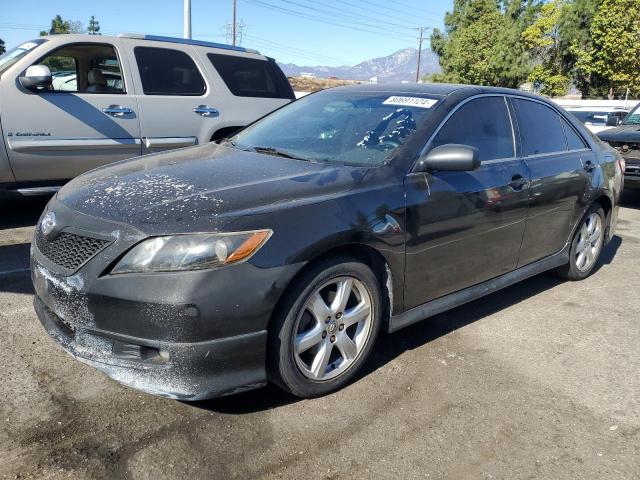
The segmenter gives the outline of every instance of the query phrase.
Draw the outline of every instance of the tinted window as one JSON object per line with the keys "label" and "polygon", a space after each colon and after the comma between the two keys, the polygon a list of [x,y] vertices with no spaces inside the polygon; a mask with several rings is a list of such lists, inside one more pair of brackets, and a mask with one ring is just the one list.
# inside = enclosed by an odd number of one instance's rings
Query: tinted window
{"label": "tinted window", "polygon": [[514,149],[511,125],[507,108],[503,97],[486,97],[473,100],[460,107],[446,122],[434,139],[434,147],[446,144],[462,144],[475,147],[479,150],[480,160],[488,160],[514,157]]}
{"label": "tinted window", "polygon": [[284,98],[289,99],[293,98],[292,91],[287,79],[274,62],[219,54],[208,54],[209,59],[231,92],[237,96],[251,97]]}
{"label": "tinted window", "polygon": [[527,156],[567,150],[564,133],[558,114],[552,109],[540,103],[519,99],[513,99],[514,106],[518,120],[520,131],[520,135],[522,143],[523,154]]}
{"label": "tinted window", "polygon": [[146,47],[136,47],[134,51],[142,83],[144,94],[149,95],[201,95],[205,93],[206,89],[205,83],[193,60],[185,53],[177,50]]}
{"label": "tinted window", "polygon": [[582,139],[579,135],[574,129],[566,120],[562,119],[562,123],[565,131],[567,143],[569,150],[573,150],[582,149],[586,148],[586,145]]}

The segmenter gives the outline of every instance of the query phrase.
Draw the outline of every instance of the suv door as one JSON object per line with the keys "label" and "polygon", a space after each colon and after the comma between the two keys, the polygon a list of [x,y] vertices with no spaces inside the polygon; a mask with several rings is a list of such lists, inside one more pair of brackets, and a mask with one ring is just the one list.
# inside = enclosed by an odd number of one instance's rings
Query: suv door
{"label": "suv door", "polygon": [[136,103],[126,71],[114,43],[102,39],[98,42],[71,43],[51,50],[34,63],[48,66],[52,73],[53,83],[51,90],[34,92],[22,88],[18,80],[2,82],[0,88],[3,128],[6,134],[9,159],[17,181],[55,180],[67,180],[95,167],[141,154],[140,130]]}
{"label": "suv door", "polygon": [[216,91],[206,79],[195,60],[193,46],[145,40],[142,44],[133,40],[126,40],[127,50],[135,61],[134,76],[139,92],[138,103],[140,108],[143,149],[145,153],[189,146],[210,140],[210,132],[215,131],[222,122],[222,114],[217,102]]}
{"label": "suv door", "polygon": [[595,155],[576,131],[559,113],[544,103],[529,99],[519,98],[512,98],[517,121],[523,159],[527,166],[531,181],[529,211],[519,262],[519,267],[528,264],[562,250],[568,240],[575,225],[581,218],[588,204],[588,194],[591,178],[597,166]]}
{"label": "suv door", "polygon": [[481,96],[462,104],[455,110],[436,133],[427,148],[448,144],[462,144],[477,147],[482,163],[480,169],[468,172],[436,171],[428,173],[412,173],[407,178],[407,235],[406,252],[405,307],[411,308],[431,300],[506,273],[516,268],[527,213],[528,197],[528,180],[524,163],[516,156],[513,125],[505,96]]}

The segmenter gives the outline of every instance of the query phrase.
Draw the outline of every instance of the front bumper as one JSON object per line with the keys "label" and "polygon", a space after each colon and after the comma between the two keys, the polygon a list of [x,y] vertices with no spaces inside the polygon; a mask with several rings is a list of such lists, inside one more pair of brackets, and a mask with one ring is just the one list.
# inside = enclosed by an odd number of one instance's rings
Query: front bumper
{"label": "front bumper", "polygon": [[[46,331],[65,351],[78,360],[99,370],[120,383],[151,394],[175,399],[192,401],[226,395],[259,387],[266,384],[264,365],[266,338],[266,331],[223,339],[193,343],[153,342],[83,329],[70,330],[68,322],[61,320],[37,295],[34,299],[34,306],[38,317]],[[160,356],[166,352],[168,357]]]}
{"label": "front bumper", "polygon": [[108,275],[108,268],[123,252],[146,236],[142,232],[69,211],[62,204],[54,203],[55,212],[69,233],[112,232],[101,236],[112,240],[110,244],[73,272],[63,271],[32,244],[31,273],[35,291],[34,305],[39,319],[52,338],[73,357],[100,370],[121,383],[154,394],[184,400],[195,400],[230,394],[266,384],[265,358],[268,322],[276,302],[301,265],[261,268],[245,263],[210,271],[206,270],[168,273]]}

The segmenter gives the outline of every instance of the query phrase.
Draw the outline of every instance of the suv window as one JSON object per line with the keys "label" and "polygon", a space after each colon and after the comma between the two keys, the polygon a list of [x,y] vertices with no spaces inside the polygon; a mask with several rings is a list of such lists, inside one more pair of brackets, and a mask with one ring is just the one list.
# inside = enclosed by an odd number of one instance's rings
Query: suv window
{"label": "suv window", "polygon": [[122,71],[115,49],[112,45],[90,44],[72,44],[59,48],[36,63],[48,66],[52,75],[52,86],[50,90],[83,93],[125,93]]}
{"label": "suv window", "polygon": [[144,95],[173,95],[196,96],[203,95],[206,91],[206,84],[195,63],[191,57],[182,51],[170,49],[150,47],[135,47],[134,52],[141,79]]}
{"label": "suv window", "polygon": [[514,98],[513,102],[518,121],[521,141],[524,156],[528,156],[568,150],[559,115],[552,109],[540,103],[532,101]]}
{"label": "suv window", "polygon": [[292,91],[287,79],[278,67],[272,61],[254,59],[235,56],[209,53],[207,56],[233,95],[237,96],[292,99]]}
{"label": "suv window", "polygon": [[588,148],[581,137],[569,123],[563,118],[561,118],[562,124],[564,128],[565,133],[568,147],[569,150],[576,150]]}
{"label": "suv window", "polygon": [[479,157],[481,161],[515,157],[512,128],[504,97],[485,97],[474,99],[463,105],[450,117],[434,138],[433,145],[434,147],[446,144],[462,144],[475,147],[479,150]]}

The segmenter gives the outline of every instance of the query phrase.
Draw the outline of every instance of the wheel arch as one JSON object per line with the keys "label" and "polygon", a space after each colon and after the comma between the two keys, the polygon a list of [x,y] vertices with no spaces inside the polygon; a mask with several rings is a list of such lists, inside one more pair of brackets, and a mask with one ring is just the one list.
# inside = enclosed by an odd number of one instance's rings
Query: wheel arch
{"label": "wheel arch", "polygon": [[594,200],[593,204],[599,204],[602,208],[604,212],[605,216],[605,244],[610,240],[610,228],[613,209],[613,203],[609,196],[604,193],[598,197]]}
{"label": "wheel arch", "polygon": [[[383,254],[376,249],[368,245],[360,243],[349,243],[332,247],[316,255],[303,266],[291,279],[280,295],[272,311],[269,321],[269,329],[276,315],[280,313],[287,298],[287,294],[301,277],[316,265],[329,258],[350,257],[368,266],[374,273],[379,283],[382,294],[382,303],[384,307],[382,330],[388,331],[389,323],[393,308],[393,299],[398,287],[394,288],[394,281],[390,266]],[[403,294],[400,290],[397,295]]]}

